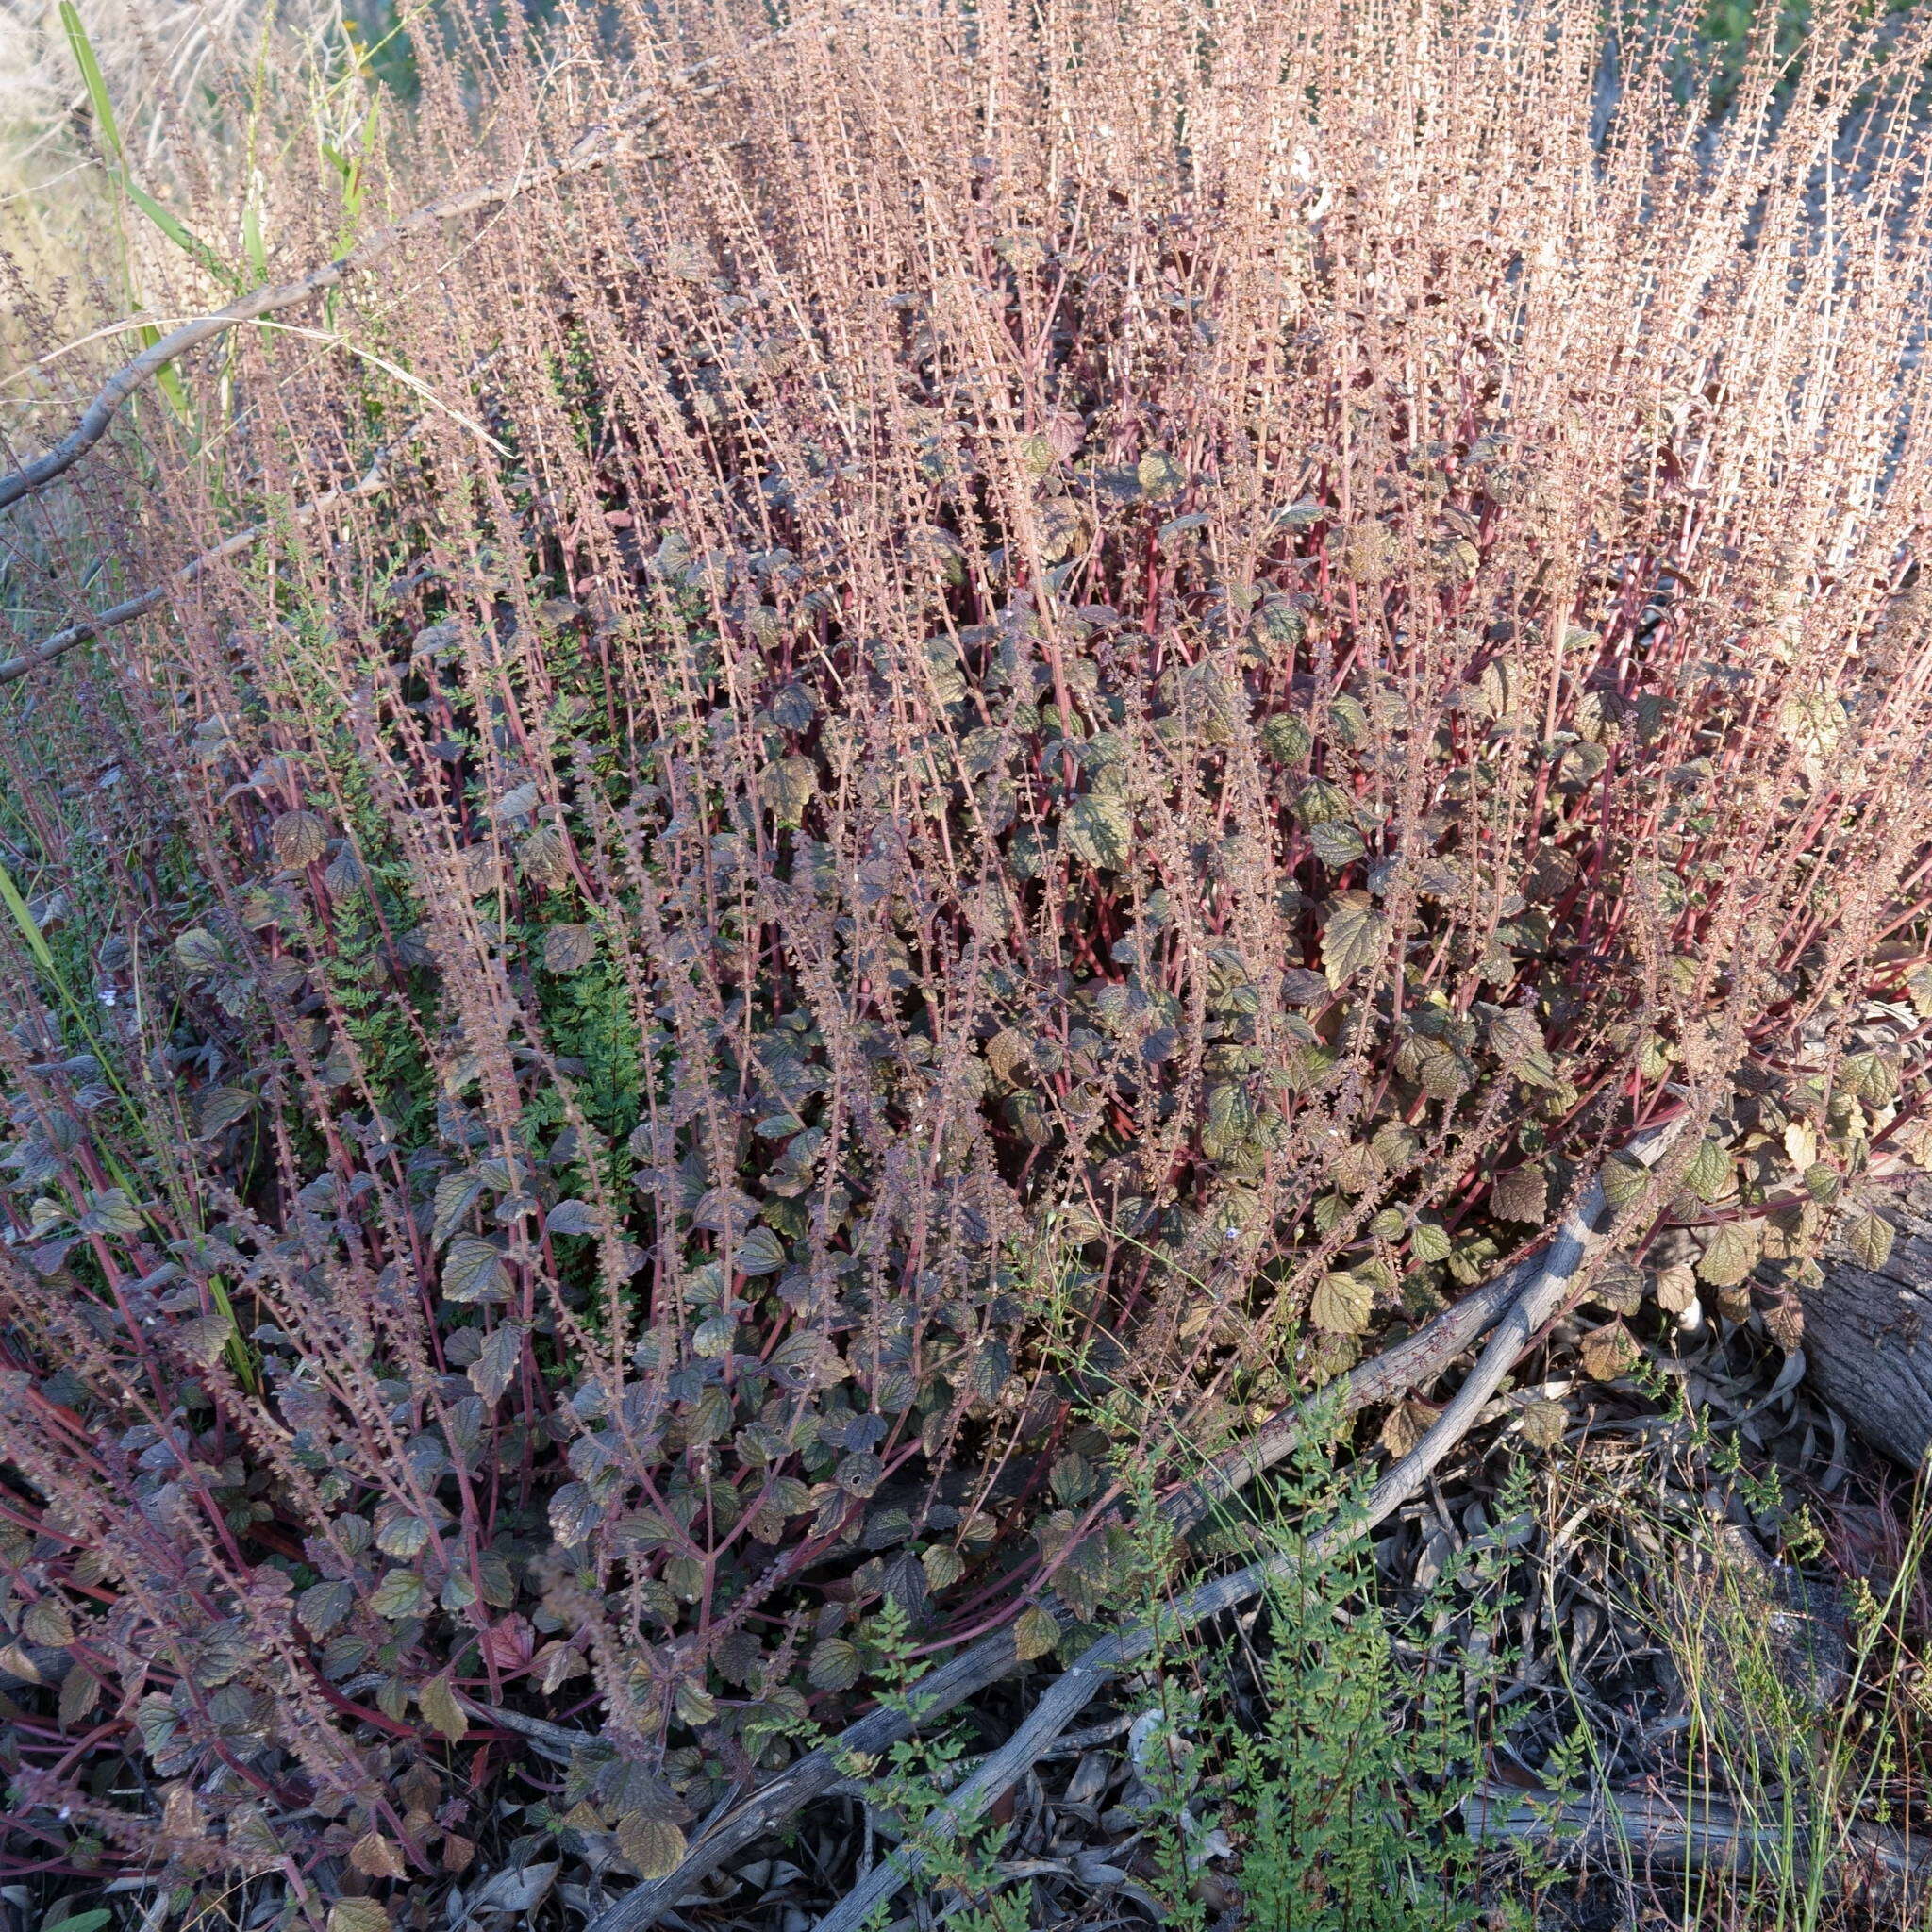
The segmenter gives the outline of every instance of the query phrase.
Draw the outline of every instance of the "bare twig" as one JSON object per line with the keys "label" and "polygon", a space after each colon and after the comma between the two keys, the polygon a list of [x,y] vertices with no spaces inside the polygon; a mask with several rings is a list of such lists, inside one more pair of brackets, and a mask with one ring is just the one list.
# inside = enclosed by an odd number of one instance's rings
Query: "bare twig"
{"label": "bare twig", "polygon": [[[1671,1870],[1713,1870],[1787,1879],[1815,1857],[1816,1825],[1795,1829],[1780,1816],[1757,1823],[1745,1811],[1711,1795],[1687,1796],[1607,1791],[1566,1793],[1525,1790],[1491,1783],[1479,1787],[1463,1804],[1463,1822],[1472,1839],[1535,1843],[1544,1851],[1625,1871],[1644,1865]],[[1840,1820],[1827,1828],[1835,1844],[1822,1855],[1832,1867],[1865,1871],[1869,1884],[1883,1891],[1922,1889],[1932,1876],[1932,1849],[1889,1827],[1861,1820]]]}
{"label": "bare twig", "polygon": [[[1346,1415],[1425,1383],[1499,1321],[1505,1325],[1435,1427],[1371,1492],[1368,1522],[1378,1521],[1413,1493],[1468,1427],[1527,1340],[1560,1301],[1582,1266],[1604,1197],[1594,1182],[1552,1244],[1467,1296],[1405,1341],[1351,1373],[1340,1390],[1291,1407],[1163,1505],[1163,1516],[1184,1535],[1220,1502],[1291,1452],[1312,1412]],[[675,1873],[635,1887],[592,1921],[587,1932],[642,1932],[723,1862],[847,1777],[851,1761],[883,1752],[916,1728],[903,1708],[881,1707],[850,1724],[834,1741],[807,1755],[748,1798],[693,1843]],[[1056,1684],[1014,1740],[984,1761],[949,1802],[961,1812],[989,1804],[1043,1755],[1121,1665],[1144,1653],[1154,1635],[1144,1624],[1097,1644]],[[918,1682],[917,1724],[928,1724],[1020,1667],[1010,1628],[996,1630]],[[1174,1629],[1202,1621],[1266,1586],[1268,1564],[1203,1587],[1174,1608]],[[904,1849],[878,1873],[854,1925],[910,1874]],[[1671,1139],[1674,1125],[1645,1137],[1630,1152],[1655,1161]]]}
{"label": "bare twig", "polygon": [[[1119,1672],[1165,1641],[1291,1577],[1307,1559],[1330,1554],[1380,1523],[1421,1491],[1428,1476],[1460,1442],[1537,1331],[1559,1308],[1591,1252],[1606,1203],[1600,1179],[1594,1179],[1579,1199],[1543,1257],[1503,1315],[1474,1369],[1426,1435],[1376,1482],[1358,1508],[1308,1537],[1303,1551],[1271,1557],[1199,1587],[1153,1618],[1097,1641],[1047,1690],[1007,1744],[990,1756],[923,1824],[920,1834],[928,1843],[951,1838],[1011,1787]],[[925,1862],[926,1845],[908,1841],[820,1920],[818,1932],[857,1932]],[[1641,1158],[1655,1159],[1680,1127],[1682,1120],[1643,1141]],[[608,1912],[595,1932],[609,1932]]]}
{"label": "bare twig", "polygon": [[[504,205],[535,188],[567,178],[609,158],[622,142],[655,124],[670,107],[666,90],[680,90],[717,62],[714,58],[679,73],[663,85],[638,90],[623,98],[607,117],[583,131],[558,162],[514,174],[438,198],[375,232],[342,256],[290,281],[251,291],[223,308],[181,325],[118,369],[95,393],[74,430],[53,447],[0,480],[0,510],[57,480],[104,437],[123,405],[164,369],[192,350],[240,325],[299,305],[336,287],[404,242],[458,217]],[[763,50],[791,29],[782,29],[743,48],[745,56]],[[723,83],[679,94],[680,101],[706,98],[722,91]]]}
{"label": "bare twig", "polygon": [[104,631],[137,619],[160,606],[175,591],[186,587],[217,563],[244,552],[274,527],[308,522],[343,503],[378,494],[388,484],[387,463],[395,451],[414,437],[421,426],[421,418],[377,452],[364,475],[353,483],[336,486],[291,510],[284,519],[252,525],[197,557],[168,579],[84,621],[54,633],[25,652],[0,662],[0,685],[13,681],[57,659],[71,648],[99,636]]}

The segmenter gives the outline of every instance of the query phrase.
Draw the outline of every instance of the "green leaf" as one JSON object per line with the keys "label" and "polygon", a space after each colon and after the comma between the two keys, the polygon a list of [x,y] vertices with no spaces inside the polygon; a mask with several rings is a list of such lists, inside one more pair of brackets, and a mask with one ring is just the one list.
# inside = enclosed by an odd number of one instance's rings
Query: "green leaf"
{"label": "green leaf", "polygon": [[739,1271],[750,1277],[774,1274],[784,1267],[787,1258],[786,1250],[781,1240],[770,1227],[754,1226],[738,1245],[733,1258]]}
{"label": "green leaf", "polygon": [[1305,624],[1300,612],[1288,596],[1276,594],[1264,598],[1251,620],[1251,630],[1257,638],[1272,643],[1290,645],[1299,642],[1304,633]]}
{"label": "green leaf", "polygon": [[1343,744],[1353,747],[1365,743],[1370,734],[1368,715],[1358,700],[1346,692],[1336,695],[1327,708],[1330,725],[1335,735]]}
{"label": "green leaf", "polygon": [[1291,807],[1293,815],[1304,827],[1310,829],[1319,824],[1352,818],[1353,797],[1342,787],[1327,779],[1317,777],[1309,780],[1297,792]]}
{"label": "green leaf", "polygon": [[403,1560],[413,1557],[429,1542],[431,1536],[429,1525],[419,1516],[387,1506],[379,1512],[374,1540],[376,1549]]}
{"label": "green leaf", "polygon": [[104,1908],[96,1908],[88,1911],[43,1922],[41,1932],[96,1932],[110,1922],[112,1912]]}
{"label": "green leaf", "polygon": [[443,1176],[436,1185],[433,1200],[433,1241],[439,1246],[446,1240],[470,1208],[481,1196],[485,1186],[481,1175],[474,1171],[465,1171]]}
{"label": "green leaf", "polygon": [[574,1481],[563,1484],[551,1498],[549,1512],[551,1529],[557,1542],[567,1550],[586,1544],[602,1515],[602,1506],[585,1484]]}
{"label": "green leaf", "polygon": [[833,1479],[842,1491],[861,1498],[871,1497],[875,1492],[884,1477],[884,1467],[880,1457],[870,1451],[856,1450],[848,1453],[841,1459],[833,1473]]}
{"label": "green leaf", "polygon": [[1298,764],[1310,755],[1313,740],[1307,726],[1300,719],[1277,713],[1266,719],[1261,725],[1262,741],[1269,754],[1285,766]]}
{"label": "green leaf", "polygon": [[133,181],[124,178],[122,184],[130,199],[165,237],[190,256],[204,272],[232,293],[242,293],[243,280],[222,260],[208,245],[185,226],[179,219]]}
{"label": "green leaf", "polygon": [[1331,988],[1339,988],[1357,974],[1379,962],[1389,930],[1386,918],[1375,909],[1368,892],[1349,891],[1339,894],[1330,902],[1322,942],[1323,967]]}
{"label": "green leaf", "polygon": [[316,1638],[326,1637],[345,1620],[354,1603],[354,1585],[348,1579],[317,1583],[302,1591],[296,1601],[296,1614],[303,1625]]}
{"label": "green leaf", "polygon": [[1715,1287],[1735,1287],[1744,1282],[1756,1266],[1761,1250],[1762,1227],[1757,1222],[1734,1221],[1722,1224],[1712,1230],[1695,1271],[1701,1278]]}
{"label": "green leaf", "polygon": [[78,1220],[77,1225],[85,1232],[119,1235],[140,1234],[146,1224],[145,1218],[140,1209],[131,1203],[123,1189],[111,1188],[88,1194],[88,1209]]}
{"label": "green leaf", "polygon": [[1453,1244],[1450,1235],[1439,1223],[1420,1219],[1410,1232],[1410,1253],[1416,1261],[1425,1264],[1438,1264],[1446,1260],[1451,1253]]}
{"label": "green leaf", "polygon": [[1345,819],[1329,819],[1316,824],[1308,828],[1309,844],[1317,858],[1332,870],[1339,870],[1362,858],[1366,850],[1365,843],[1355,826]]}
{"label": "green leaf", "polygon": [[601,1223],[594,1207],[579,1199],[571,1198],[558,1202],[548,1211],[545,1218],[545,1229],[548,1234],[581,1236],[600,1234]]}
{"label": "green leaf", "polygon": [[443,1264],[442,1290],[445,1299],[459,1303],[498,1302],[508,1296],[510,1283],[502,1250],[490,1241],[475,1237],[462,1237],[453,1243]]}
{"label": "green leaf", "polygon": [[503,1323],[486,1339],[475,1361],[470,1364],[467,1375],[472,1386],[486,1404],[493,1405],[509,1386],[521,1362],[525,1329],[513,1323]]}
{"label": "green leaf", "polygon": [[549,927],[544,933],[542,958],[545,970],[559,974],[576,972],[589,965],[595,957],[597,941],[596,928],[590,924],[571,923]]}
{"label": "green leaf", "polygon": [[849,1689],[859,1680],[860,1669],[858,1652],[850,1642],[836,1637],[821,1641],[811,1652],[808,1666],[808,1682],[816,1690],[833,1691]]}
{"label": "green leaf", "polygon": [[388,1621],[397,1621],[417,1615],[429,1606],[429,1593],[422,1576],[409,1569],[396,1569],[388,1573],[370,1598],[370,1608]]}
{"label": "green leaf", "polygon": [[255,1107],[255,1097],[244,1090],[229,1086],[217,1086],[203,1090],[198,1101],[199,1129],[201,1139],[209,1139],[246,1116]]}
{"label": "green leaf", "polygon": [[1685,1181],[1688,1188],[1705,1201],[1717,1201],[1730,1191],[1733,1178],[1732,1160],[1727,1148],[1720,1141],[1706,1139],[1701,1144],[1686,1174]]}
{"label": "green leaf", "polygon": [[56,971],[53,956],[39,926],[10,874],[4,865],[0,865],[0,894],[39,964],[52,975]]}
{"label": "green leaf", "polygon": [[1066,841],[1078,857],[1096,870],[1118,871],[1127,863],[1131,830],[1131,815],[1124,799],[1111,792],[1084,793],[1073,802],[1065,821]]}

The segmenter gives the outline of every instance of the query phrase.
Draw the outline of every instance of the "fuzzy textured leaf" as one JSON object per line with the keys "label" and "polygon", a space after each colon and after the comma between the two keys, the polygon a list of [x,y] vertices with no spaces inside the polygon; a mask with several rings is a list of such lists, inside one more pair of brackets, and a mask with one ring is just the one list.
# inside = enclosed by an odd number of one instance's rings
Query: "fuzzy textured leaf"
{"label": "fuzzy textured leaf", "polygon": [[1845,1245],[1862,1267],[1874,1273],[1883,1270],[1891,1254],[1895,1230],[1881,1215],[1867,1211],[1852,1219],[1844,1231]]}
{"label": "fuzzy textured leaf", "polygon": [[1351,891],[1338,895],[1330,902],[1323,937],[1323,967],[1331,987],[1336,989],[1379,961],[1388,938],[1388,922],[1366,892]]}

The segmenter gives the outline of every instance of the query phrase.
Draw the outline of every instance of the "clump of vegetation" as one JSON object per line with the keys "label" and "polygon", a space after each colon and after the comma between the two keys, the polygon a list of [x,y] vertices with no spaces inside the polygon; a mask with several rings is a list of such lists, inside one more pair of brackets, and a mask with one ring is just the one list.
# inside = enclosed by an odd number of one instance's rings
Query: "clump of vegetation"
{"label": "clump of vegetation", "polygon": [[[644,1877],[675,1868],[691,1824],[926,1657],[1008,1624],[1028,1658],[1146,1601],[1145,1550],[1123,1519],[1224,1443],[1543,1241],[1591,1176],[1640,1220],[1575,1346],[1588,1376],[1624,1377],[1697,1297],[1792,1344],[1825,1236],[1883,1257],[1873,1166],[1923,1153],[1932,613],[1917,556],[1932,497],[1921,334],[1929,259],[1907,125],[1932,25],[1821,24],[1793,90],[1764,44],[1721,119],[1682,92],[1672,35],[1632,33],[1607,105],[1591,10],[1148,5],[795,15],[560,14],[535,47],[459,22],[442,52],[419,36],[417,115],[379,140],[335,78],[367,156],[321,142],[323,192],[165,208],[151,269],[184,315],[337,258],[423,193],[493,175],[489,210],[411,227],[368,271],[208,340],[81,470],[14,511],[23,557],[90,543],[120,596],[175,582],[150,613],[9,674],[4,1313],[4,1666],[20,1683],[9,1810],[24,1861],[204,1887],[279,1873],[291,1909],[365,1932],[388,1890],[470,1860],[504,1714],[587,1727],[557,1818]],[[85,614],[77,582],[19,576],[20,650]],[[1434,1414],[1419,1394],[1367,1425],[1399,1455]],[[1619,1151],[1676,1122],[1658,1179]],[[1521,1423],[1547,1441],[1568,1419],[1547,1396]]]}

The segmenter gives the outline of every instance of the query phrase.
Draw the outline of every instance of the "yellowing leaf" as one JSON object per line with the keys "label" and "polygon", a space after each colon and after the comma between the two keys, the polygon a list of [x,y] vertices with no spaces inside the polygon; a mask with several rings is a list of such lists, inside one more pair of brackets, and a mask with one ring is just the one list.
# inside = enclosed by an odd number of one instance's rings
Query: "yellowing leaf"
{"label": "yellowing leaf", "polygon": [[1065,821],[1067,844],[1088,864],[1097,870],[1119,870],[1126,863],[1131,833],[1131,815],[1124,799],[1110,791],[1083,794],[1073,802]]}
{"label": "yellowing leaf", "polygon": [[1307,834],[1310,848],[1321,862],[1331,870],[1340,870],[1362,858],[1366,851],[1365,843],[1355,826],[1345,819],[1324,820],[1310,827]]}
{"label": "yellowing leaf", "polygon": [[1352,816],[1353,801],[1351,794],[1340,785],[1324,778],[1310,778],[1296,793],[1291,808],[1295,817],[1305,828],[1311,830],[1319,824],[1348,820]]}
{"label": "yellowing leaf", "polygon": [[1439,1411],[1429,1404],[1410,1397],[1394,1406],[1386,1416],[1379,1433],[1379,1441],[1397,1459],[1407,1455],[1424,1436],[1437,1419]]}
{"label": "yellowing leaf", "polygon": [[1354,1274],[1341,1272],[1330,1272],[1315,1289],[1310,1304],[1310,1319],[1317,1328],[1331,1334],[1361,1334],[1368,1328],[1373,1308],[1373,1290]]}
{"label": "yellowing leaf", "polygon": [[620,1818],[615,1831],[619,1852],[646,1881],[667,1878],[682,1863],[687,1848],[685,1834],[677,1824],[666,1819],[636,1811]]}
{"label": "yellowing leaf", "polygon": [[42,1595],[27,1607],[21,1620],[21,1633],[31,1642],[45,1647],[64,1647],[73,1641],[75,1633],[71,1617],[65,1607],[57,1598]]}
{"label": "yellowing leaf", "polygon": [[1522,1436],[1531,1446],[1545,1450],[1554,1448],[1561,1442],[1567,1431],[1570,1420],[1569,1411],[1562,1402],[1538,1396],[1524,1404],[1519,1411],[1519,1426]]}
{"label": "yellowing leaf", "polygon": [[1641,1357],[1639,1344],[1620,1321],[1614,1321],[1583,1336],[1578,1344],[1578,1357],[1585,1373],[1595,1380],[1609,1381],[1628,1372]]}
{"label": "yellowing leaf", "polygon": [[762,773],[759,783],[761,797],[780,829],[797,829],[802,825],[805,811],[817,791],[817,772],[811,760],[799,755],[773,762]]}
{"label": "yellowing leaf", "polygon": [[1185,487],[1186,477],[1179,465],[1165,451],[1152,450],[1141,457],[1135,475],[1141,490],[1150,498],[1160,498],[1176,494]]}
{"label": "yellowing leaf", "polygon": [[1696,1274],[1681,1260],[1665,1267],[1658,1267],[1655,1291],[1658,1307],[1669,1316],[1680,1316],[1696,1299]]}
{"label": "yellowing leaf", "polygon": [[355,1870],[368,1876],[399,1879],[407,1875],[406,1869],[397,1847],[378,1832],[371,1831],[363,1835],[350,1849],[350,1863]]}
{"label": "yellowing leaf", "polygon": [[1648,1169],[1639,1162],[1621,1156],[1613,1156],[1605,1162],[1600,1178],[1606,1201],[1615,1209],[1631,1204],[1642,1192],[1650,1177]]}
{"label": "yellowing leaf", "polygon": [[387,1574],[369,1599],[370,1607],[379,1616],[391,1621],[397,1621],[419,1614],[429,1607],[429,1593],[423,1578],[413,1571],[397,1568]]}
{"label": "yellowing leaf", "polygon": [[418,1694],[419,1707],[425,1720],[450,1742],[461,1741],[470,1727],[468,1715],[456,1698],[453,1671],[446,1671],[423,1684]]}
{"label": "yellowing leaf", "polygon": [[693,1677],[684,1677],[674,1688],[673,1705],[679,1721],[694,1728],[711,1724],[717,1718],[717,1705],[715,1699],[703,1684]]}
{"label": "yellowing leaf", "polygon": [[58,1720],[62,1728],[71,1731],[86,1719],[99,1703],[104,1688],[101,1679],[86,1667],[75,1663],[68,1672],[61,1684],[58,1701]]}
{"label": "yellowing leaf", "polygon": [[1548,1202],[1548,1184],[1546,1175],[1540,1164],[1520,1167],[1498,1175],[1491,1189],[1491,1209],[1502,1220],[1519,1224],[1541,1224],[1546,1217]]}
{"label": "yellowing leaf", "polygon": [[318,862],[326,851],[329,834],[325,822],[315,814],[303,809],[281,813],[273,824],[270,834],[270,844],[277,863],[285,869],[297,870]]}
{"label": "yellowing leaf", "polygon": [[1050,1612],[1038,1605],[1027,1607],[1014,1624],[1015,1653],[1020,1661],[1026,1662],[1048,1654],[1058,1644],[1060,1632],[1058,1624]]}
{"label": "yellowing leaf", "polygon": [[933,1591],[942,1591],[958,1580],[964,1573],[965,1563],[959,1553],[952,1545],[938,1544],[927,1547],[921,1554],[921,1560],[925,1572],[928,1587]]}
{"label": "yellowing leaf", "polygon": [[1844,1240],[1848,1249],[1862,1267],[1875,1273],[1884,1269],[1891,1252],[1895,1232],[1889,1223],[1876,1213],[1866,1212],[1854,1219],[1845,1229]]}

